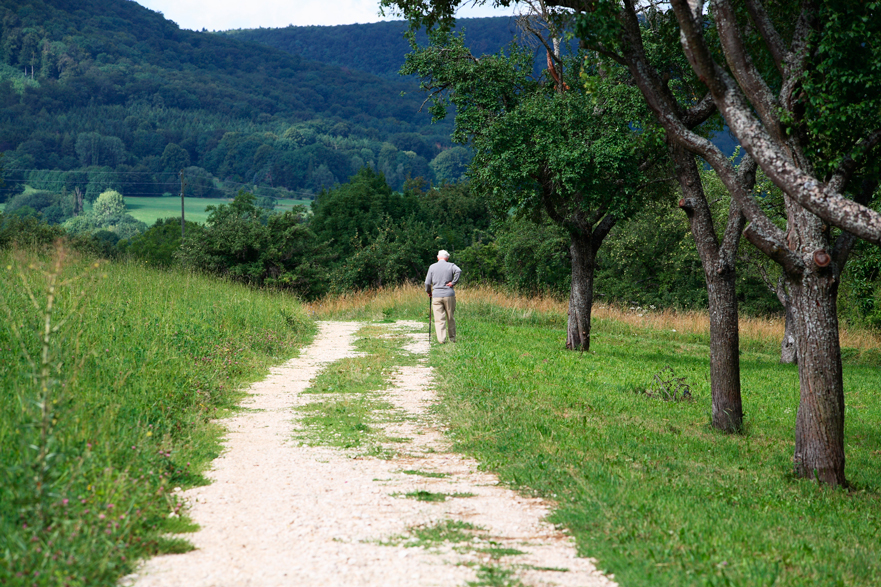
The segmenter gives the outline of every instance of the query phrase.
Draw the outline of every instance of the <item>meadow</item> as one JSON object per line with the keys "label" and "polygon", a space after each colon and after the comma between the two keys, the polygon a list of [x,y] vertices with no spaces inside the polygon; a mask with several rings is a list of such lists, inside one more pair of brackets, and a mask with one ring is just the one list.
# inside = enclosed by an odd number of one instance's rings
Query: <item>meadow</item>
{"label": "meadow", "polygon": [[[144,222],[149,226],[154,224],[156,220],[172,217],[180,217],[181,205],[179,195],[170,197],[124,197],[128,213],[138,220]],[[208,206],[216,206],[230,203],[232,199],[204,198],[184,198],[184,212],[186,220],[194,222],[204,223],[210,214],[204,209]],[[295,205],[311,206],[311,200],[303,200],[286,199],[278,200],[275,210],[283,212],[289,210]]]}
{"label": "meadow", "polygon": [[[796,366],[778,364],[782,322],[752,318],[742,321],[742,377],[747,428],[742,435],[719,434],[710,428],[707,316],[699,312],[651,312],[639,307],[596,307],[591,352],[579,353],[565,350],[565,302],[548,298],[518,298],[485,288],[461,289],[457,304],[458,343],[433,346],[431,358],[438,381],[440,400],[436,408],[456,449],[474,457],[512,486],[555,503],[552,519],[575,537],[580,554],[596,558],[600,567],[625,586],[688,585],[875,585],[881,570],[881,458],[881,340],[874,332],[842,330],[847,410],[847,489],[830,489],[792,475],[794,426],[799,394]],[[403,318],[428,320],[425,294],[414,287],[328,298],[309,307],[319,316],[379,320]],[[659,378],[672,393],[681,383],[689,386],[687,397],[667,398]]]}
{"label": "meadow", "polygon": [[[552,520],[575,538],[580,554],[592,557],[622,585],[874,585],[881,570],[881,390],[881,337],[866,330],[842,330],[847,410],[847,489],[830,489],[792,476],[791,458],[799,387],[796,367],[778,364],[782,321],[754,318],[741,321],[742,373],[746,430],[741,435],[723,435],[710,428],[707,316],[701,312],[650,311],[640,307],[596,306],[591,352],[579,353],[565,350],[566,302],[552,297],[519,297],[484,286],[458,291],[458,343],[431,347],[440,401],[435,407],[456,450],[471,455],[510,486],[553,503]],[[183,533],[194,529],[173,489],[205,483],[201,473],[218,453],[222,429],[215,419],[234,412],[244,385],[291,356],[312,337],[314,318],[386,322],[402,318],[428,321],[428,301],[419,287],[412,286],[327,297],[304,306],[292,298],[179,271],[154,271],[134,262],[104,263],[58,248],[41,252],[0,251],[0,270],[9,286],[0,291],[0,447],[0,583],[12,585],[112,585],[143,556],[190,549]],[[369,371],[353,359],[347,376],[371,379],[396,353],[391,341],[360,339],[378,355]],[[314,381],[315,388],[334,384],[335,371]],[[371,438],[346,439],[370,449]]]}
{"label": "meadow", "polygon": [[158,271],[133,262],[105,263],[59,247],[41,252],[0,250],[0,271],[4,285],[0,290],[0,453],[0,585],[114,585],[141,557],[161,552],[178,552],[190,548],[185,539],[166,536],[166,532],[192,530],[173,489],[206,482],[200,473],[219,454],[222,429],[214,420],[235,410],[245,384],[264,377],[269,367],[293,356],[313,335],[313,322],[294,298],[180,271]]}

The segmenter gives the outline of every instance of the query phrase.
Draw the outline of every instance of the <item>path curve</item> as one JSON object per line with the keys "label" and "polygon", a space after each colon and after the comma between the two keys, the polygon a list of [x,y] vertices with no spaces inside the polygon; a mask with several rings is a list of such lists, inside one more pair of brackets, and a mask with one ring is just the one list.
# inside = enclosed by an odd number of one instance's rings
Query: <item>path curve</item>
{"label": "path curve", "polygon": [[[300,395],[326,364],[354,355],[354,335],[364,324],[352,322],[321,322],[318,337],[300,356],[273,370],[266,379],[252,386],[243,413],[224,421],[229,431],[224,451],[207,475],[214,483],[181,493],[201,530],[188,536],[197,549],[186,554],[155,556],[121,584],[136,587],[340,586],[367,587],[455,586],[479,580],[478,569],[497,564],[485,554],[453,548],[427,549],[388,544],[412,528],[446,520],[460,520],[484,528],[492,546],[519,550],[521,555],[505,558],[504,564],[524,585],[599,587],[615,586],[611,579],[598,572],[590,559],[575,557],[574,540],[544,521],[550,507],[540,499],[526,498],[499,485],[496,476],[478,471],[475,460],[450,452],[449,445],[426,409],[435,401],[431,368],[423,365],[399,367],[392,386],[382,397],[413,417],[386,427],[387,434],[411,438],[405,454],[389,460],[361,457],[336,449],[298,445],[292,438],[299,425],[295,408],[315,399]],[[411,336],[408,351],[427,356],[428,346],[423,323],[399,322],[392,327]],[[449,493],[472,493],[474,497],[429,504],[400,497],[405,493],[420,490]],[[447,476],[435,478],[403,474],[413,470],[441,473]]]}

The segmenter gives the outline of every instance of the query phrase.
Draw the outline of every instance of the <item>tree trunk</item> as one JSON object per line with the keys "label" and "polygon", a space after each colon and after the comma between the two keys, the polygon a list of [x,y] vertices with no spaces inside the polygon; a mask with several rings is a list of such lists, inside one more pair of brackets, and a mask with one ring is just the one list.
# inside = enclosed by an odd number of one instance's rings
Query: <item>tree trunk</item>
{"label": "tree trunk", "polygon": [[743,423],[739,361],[739,344],[738,305],[736,295],[736,273],[733,266],[719,273],[715,271],[705,271],[708,293],[708,304],[710,323],[710,373],[712,404],[712,426],[719,430],[735,433],[742,431]]}
{"label": "tree trunk", "polygon": [[796,364],[798,361],[798,356],[796,340],[796,328],[794,310],[791,299],[786,294],[783,303],[785,314],[785,329],[783,339],[781,345],[781,357],[780,362],[783,364]]}
{"label": "tree trunk", "polygon": [[841,355],[839,343],[836,299],[838,283],[832,271],[815,271],[807,270],[801,278],[792,280],[791,298],[794,303],[800,387],[800,403],[797,416],[794,464],[797,475],[833,485],[845,485],[844,422],[844,400]]}
{"label": "tree trunk", "polygon": [[567,331],[567,348],[573,350],[588,351],[590,346],[591,316],[593,297],[593,290],[596,255],[590,231],[570,230],[571,282]]}
{"label": "tree trunk", "polygon": [[739,338],[738,305],[736,295],[736,274],[734,260],[740,233],[743,227],[743,218],[735,204],[731,209],[725,238],[721,246],[715,231],[712,215],[704,194],[698,169],[692,154],[675,145],[670,145],[670,153],[676,167],[677,177],[684,196],[679,204],[688,216],[692,234],[701,260],[708,289],[708,306],[710,321],[710,374],[712,405],[712,426],[724,432],[736,433],[742,431],[743,423],[739,361]]}

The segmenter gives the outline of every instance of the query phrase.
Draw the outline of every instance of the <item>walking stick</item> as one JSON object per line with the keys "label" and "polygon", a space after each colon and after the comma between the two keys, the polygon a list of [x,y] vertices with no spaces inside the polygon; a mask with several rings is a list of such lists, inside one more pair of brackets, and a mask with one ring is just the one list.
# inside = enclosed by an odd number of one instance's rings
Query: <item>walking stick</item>
{"label": "walking stick", "polygon": [[432,298],[429,294],[428,321],[428,342],[430,346],[431,334],[431,329],[432,317],[431,306]]}

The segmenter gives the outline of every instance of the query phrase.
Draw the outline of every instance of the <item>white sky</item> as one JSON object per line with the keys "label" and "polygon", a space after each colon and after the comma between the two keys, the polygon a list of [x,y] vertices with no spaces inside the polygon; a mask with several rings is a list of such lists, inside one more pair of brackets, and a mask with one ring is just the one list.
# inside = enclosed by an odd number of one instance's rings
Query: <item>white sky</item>
{"label": "white sky", "polygon": [[[327,25],[375,22],[383,20],[379,15],[379,0],[163,0],[135,0],[140,4],[155,11],[161,12],[166,18],[175,22],[182,28],[196,30],[225,30],[241,28],[276,27],[315,25]],[[504,16],[513,14],[513,9],[495,9],[488,7],[472,8],[461,8],[458,17]]]}

